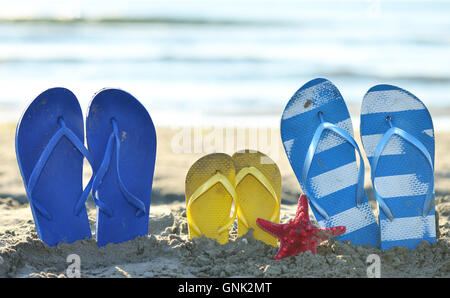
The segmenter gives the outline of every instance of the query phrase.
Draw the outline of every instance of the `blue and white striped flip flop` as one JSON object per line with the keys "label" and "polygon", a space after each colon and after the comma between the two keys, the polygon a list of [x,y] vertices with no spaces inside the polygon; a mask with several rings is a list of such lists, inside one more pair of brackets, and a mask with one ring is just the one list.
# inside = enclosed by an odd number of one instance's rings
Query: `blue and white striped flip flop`
{"label": "blue and white striped flip flop", "polygon": [[380,210],[379,217],[381,236],[381,249],[388,249],[393,246],[403,246],[413,249],[423,240],[436,243],[435,211],[434,204],[434,157],[435,145],[433,125],[431,117],[427,109],[419,99],[407,91],[391,85],[377,85],[369,90],[363,100],[361,111],[361,132],[362,142],[371,167],[371,177],[375,195]]}
{"label": "blue and white striped flip flop", "polygon": [[[364,245],[369,244],[375,247],[379,245],[379,229],[374,215],[369,204],[364,188],[364,163],[359,149],[353,137],[353,130],[350,116],[345,103],[338,89],[328,80],[319,78],[309,82],[299,89],[289,101],[283,113],[281,123],[281,136],[287,156],[301,186],[308,198],[317,222],[321,227],[346,226],[346,233],[336,239],[343,240],[350,240],[356,245]],[[360,166],[358,170],[355,150],[359,153]]]}

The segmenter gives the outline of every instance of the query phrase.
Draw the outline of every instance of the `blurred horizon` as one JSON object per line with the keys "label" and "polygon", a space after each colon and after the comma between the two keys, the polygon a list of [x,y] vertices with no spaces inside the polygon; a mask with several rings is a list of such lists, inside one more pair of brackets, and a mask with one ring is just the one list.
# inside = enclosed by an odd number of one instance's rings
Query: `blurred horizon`
{"label": "blurred horizon", "polygon": [[415,94],[427,105],[434,117],[436,129],[450,130],[450,1],[350,0],[325,0],[303,1],[287,0],[267,1],[245,0],[184,1],[180,0],[150,1],[137,0],[123,1],[106,0],[88,1],[22,0],[10,1],[0,0],[0,122],[17,121],[22,111],[31,100],[48,88],[60,86],[70,89],[78,97],[84,113],[93,94],[104,87],[121,88],[131,93],[143,103],[149,111],[156,125],[226,125],[277,126],[284,106],[297,89],[312,78],[323,77],[330,79],[340,90],[354,118],[358,118],[360,103],[366,91],[374,85],[382,83],[397,85]]}

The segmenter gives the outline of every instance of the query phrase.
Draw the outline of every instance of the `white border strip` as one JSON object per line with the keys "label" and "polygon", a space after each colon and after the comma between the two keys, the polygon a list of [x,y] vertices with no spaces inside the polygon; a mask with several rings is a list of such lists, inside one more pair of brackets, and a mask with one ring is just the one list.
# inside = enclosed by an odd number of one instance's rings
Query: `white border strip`
{"label": "white border strip", "polygon": [[358,170],[356,161],[350,163],[345,165],[329,171],[314,177],[310,179],[312,188],[312,192],[316,198],[320,198],[336,192],[341,190],[347,187],[354,185],[358,183]]}
{"label": "white border strip", "polygon": [[378,177],[375,178],[375,186],[380,196],[384,198],[388,198],[408,196],[414,196],[423,195],[427,194],[430,183],[423,183],[417,178],[416,174],[407,174],[403,175],[399,175]]}
{"label": "white border strip", "polygon": [[348,234],[377,222],[373,214],[370,206],[368,202],[366,202],[360,207],[354,207],[347,210],[338,214],[331,216],[329,220],[322,220],[318,222],[319,226],[323,228],[327,227],[342,226],[346,226],[346,231],[344,235]]}
{"label": "white border strip", "polygon": [[420,216],[415,217],[395,218],[392,222],[388,219],[382,220],[380,221],[381,231],[381,241],[393,241],[411,239],[421,239],[425,236],[434,237],[436,236],[435,215],[430,215],[426,217]]}

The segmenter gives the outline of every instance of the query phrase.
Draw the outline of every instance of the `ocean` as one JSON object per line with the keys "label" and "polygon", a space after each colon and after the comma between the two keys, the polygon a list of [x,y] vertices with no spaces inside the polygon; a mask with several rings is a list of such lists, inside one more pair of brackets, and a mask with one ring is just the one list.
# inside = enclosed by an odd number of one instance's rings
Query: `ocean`
{"label": "ocean", "polygon": [[435,121],[435,129],[450,130],[450,1],[334,0],[295,1],[291,0],[198,0],[128,1],[100,0],[92,1],[0,0],[0,122],[18,121],[23,108],[41,92],[49,88],[59,86],[68,88],[76,94],[85,113],[92,95],[104,87],[121,88],[131,93],[146,106],[156,125],[167,126],[201,125],[250,126],[277,127],[285,105],[298,88],[313,78],[326,77],[336,84],[348,104],[357,128],[359,108],[365,92],[375,84],[388,83],[407,89],[419,97],[429,108]]}

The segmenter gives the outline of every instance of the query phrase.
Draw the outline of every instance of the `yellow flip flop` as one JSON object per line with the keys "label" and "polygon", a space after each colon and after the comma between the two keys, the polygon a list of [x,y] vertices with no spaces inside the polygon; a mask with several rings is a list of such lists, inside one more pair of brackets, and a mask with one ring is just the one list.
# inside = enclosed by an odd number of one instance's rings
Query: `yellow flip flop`
{"label": "yellow flip flop", "polygon": [[279,223],[280,217],[281,193],[281,175],[278,166],[266,155],[257,151],[244,150],[235,153],[232,157],[235,163],[236,171],[236,187],[237,199],[238,236],[242,236],[248,232],[249,228],[254,228],[253,237],[273,246],[277,246],[277,238],[262,230],[256,223],[256,218],[261,218],[272,222]]}
{"label": "yellow flip flop", "polygon": [[205,156],[196,161],[191,167],[187,173],[185,185],[186,203],[186,210],[188,223],[189,237],[191,238],[200,237],[204,235],[209,238],[215,239],[221,244],[228,243],[229,235],[228,231],[235,219],[237,210],[236,204],[235,177],[235,169],[233,160],[229,155],[221,153],[213,153]]}

